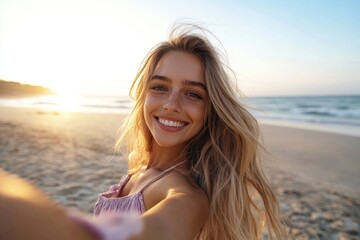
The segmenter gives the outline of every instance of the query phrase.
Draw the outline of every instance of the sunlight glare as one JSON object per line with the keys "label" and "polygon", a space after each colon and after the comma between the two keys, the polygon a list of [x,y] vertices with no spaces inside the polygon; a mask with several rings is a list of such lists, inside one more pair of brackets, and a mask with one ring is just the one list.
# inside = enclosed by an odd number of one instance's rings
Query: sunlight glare
{"label": "sunlight glare", "polygon": [[77,96],[73,94],[69,93],[60,93],[59,95],[55,96],[53,97],[55,97],[54,101],[56,104],[55,110],[57,110],[63,112],[73,112],[79,109],[80,103],[80,98]]}
{"label": "sunlight glare", "polygon": [[43,103],[43,108],[49,110],[63,112],[76,112],[80,110],[80,105],[81,103],[80,96],[77,95],[69,92],[61,92],[57,91],[57,95],[47,96],[42,97],[41,100]]}

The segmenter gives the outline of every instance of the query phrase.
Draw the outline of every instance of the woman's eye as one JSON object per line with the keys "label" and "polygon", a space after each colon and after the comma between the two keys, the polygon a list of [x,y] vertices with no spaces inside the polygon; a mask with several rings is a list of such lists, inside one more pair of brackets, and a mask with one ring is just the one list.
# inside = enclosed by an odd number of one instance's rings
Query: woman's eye
{"label": "woman's eye", "polygon": [[152,90],[159,91],[166,91],[166,87],[160,85],[156,85],[156,86],[151,87]]}
{"label": "woman's eye", "polygon": [[204,98],[199,94],[194,92],[189,92],[187,93],[186,94],[186,95],[194,99],[200,100]]}

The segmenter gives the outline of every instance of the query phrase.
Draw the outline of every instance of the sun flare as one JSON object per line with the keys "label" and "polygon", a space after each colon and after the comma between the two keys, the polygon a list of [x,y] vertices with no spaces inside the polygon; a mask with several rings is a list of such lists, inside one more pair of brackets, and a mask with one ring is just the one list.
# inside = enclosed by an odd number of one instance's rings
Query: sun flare
{"label": "sun flare", "polygon": [[75,94],[69,93],[63,93],[57,92],[57,94],[55,95],[42,97],[41,100],[44,103],[43,108],[50,110],[62,112],[75,112],[79,110],[81,102],[79,96]]}
{"label": "sun flare", "polygon": [[80,101],[79,96],[76,95],[71,93],[59,93],[59,94],[55,96],[55,99],[57,104],[57,108],[59,111],[70,112],[75,111],[78,109],[80,105]]}

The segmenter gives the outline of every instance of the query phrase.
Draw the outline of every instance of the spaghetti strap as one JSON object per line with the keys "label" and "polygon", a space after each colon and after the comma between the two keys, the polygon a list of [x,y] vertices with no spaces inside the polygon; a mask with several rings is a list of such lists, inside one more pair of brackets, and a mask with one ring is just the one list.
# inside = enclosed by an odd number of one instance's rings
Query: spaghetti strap
{"label": "spaghetti strap", "polygon": [[119,188],[117,195],[115,196],[120,197],[122,193],[124,188],[129,181],[132,176],[132,174],[130,174],[126,175],[126,177],[122,182],[120,179],[120,190]]}
{"label": "spaghetti strap", "polygon": [[141,193],[148,187],[153,183],[161,178],[174,169],[182,164],[186,162],[186,160],[185,160],[183,161],[182,161],[170,167],[162,172],[152,179],[141,188],[139,192]]}

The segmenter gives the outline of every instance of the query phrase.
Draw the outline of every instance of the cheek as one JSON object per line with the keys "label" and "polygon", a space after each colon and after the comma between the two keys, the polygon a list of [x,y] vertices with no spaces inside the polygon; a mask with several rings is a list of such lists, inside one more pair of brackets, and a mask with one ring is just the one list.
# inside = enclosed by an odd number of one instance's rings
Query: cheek
{"label": "cheek", "polygon": [[144,102],[144,113],[151,111],[151,109],[153,109],[155,104],[154,100],[150,95],[146,95]]}
{"label": "cheek", "polygon": [[144,100],[143,112],[144,116],[145,122],[148,128],[152,127],[150,126],[152,122],[152,114],[159,109],[159,105],[160,107],[161,105],[158,98],[155,97],[150,95],[147,95]]}
{"label": "cheek", "polygon": [[159,100],[155,97],[149,94],[147,94],[144,101],[144,108],[146,111],[150,111],[154,109],[159,106]]}
{"label": "cheek", "polygon": [[205,106],[201,106],[195,107],[193,105],[193,107],[189,113],[192,117],[193,122],[200,128],[204,125],[205,120],[206,116],[205,111]]}

